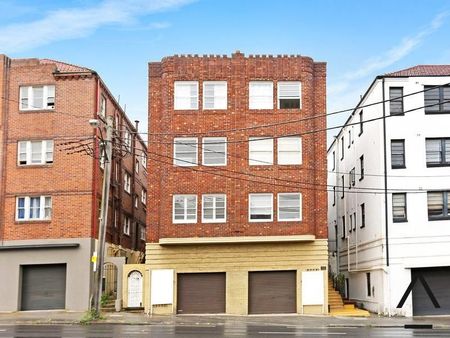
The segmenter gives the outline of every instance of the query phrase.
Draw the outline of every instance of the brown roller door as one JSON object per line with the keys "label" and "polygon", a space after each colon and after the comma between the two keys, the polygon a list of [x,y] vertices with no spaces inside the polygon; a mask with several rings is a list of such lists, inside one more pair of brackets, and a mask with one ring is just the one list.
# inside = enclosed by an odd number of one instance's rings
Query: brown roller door
{"label": "brown roller door", "polygon": [[182,314],[209,313],[225,313],[225,279],[225,273],[185,273],[181,274],[177,274],[177,313]]}
{"label": "brown roller door", "polygon": [[56,264],[54,265],[28,265],[22,266],[22,282],[21,305],[21,310],[40,310],[61,309],[65,309],[66,287],[66,264]]}
{"label": "brown roller door", "polygon": [[249,272],[249,314],[261,314],[284,313],[296,313],[296,271],[267,271],[263,272]]}

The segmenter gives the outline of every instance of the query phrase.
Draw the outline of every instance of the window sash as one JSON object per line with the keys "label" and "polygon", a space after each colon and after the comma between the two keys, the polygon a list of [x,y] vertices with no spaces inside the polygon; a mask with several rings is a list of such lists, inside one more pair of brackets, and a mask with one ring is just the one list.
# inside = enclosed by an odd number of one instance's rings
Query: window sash
{"label": "window sash", "polygon": [[126,235],[130,235],[131,221],[129,217],[128,216],[124,216],[124,218],[123,233]]}
{"label": "window sash", "polygon": [[131,176],[127,173],[125,173],[124,176],[124,190],[128,193],[132,192],[131,191]]}
{"label": "window sash", "polygon": [[450,86],[446,86],[437,88],[430,89],[429,90],[430,86],[426,86],[423,88],[427,91],[424,92],[424,106],[433,105],[425,108],[425,113],[446,113],[450,112],[450,102],[443,103],[450,100]]}
{"label": "window sash", "polygon": [[397,115],[401,114],[402,115],[404,114],[403,101],[403,87],[391,87],[389,88],[390,108],[390,114],[393,115]]}
{"label": "window sash", "polygon": [[203,109],[207,110],[210,109],[227,109],[227,81],[204,81],[203,84]]}
{"label": "window sash", "polygon": [[145,206],[146,204],[147,198],[147,194],[146,190],[143,189],[141,192],[141,201]]}
{"label": "window sash", "polygon": [[52,200],[50,196],[21,196],[16,198],[16,221],[35,221],[50,220],[52,215]]}
{"label": "window sash", "polygon": [[106,116],[106,98],[102,95],[101,94],[100,109],[100,115],[104,117]]}
{"label": "window sash", "polygon": [[289,108],[297,109],[301,108],[301,82],[297,81],[280,81],[277,88],[278,104],[278,109]]}
{"label": "window sash", "polygon": [[277,142],[278,150],[277,157],[278,155],[278,164],[283,165],[298,165],[302,164],[302,142],[301,137],[284,137],[282,138],[278,138]]}
{"label": "window sash", "polygon": [[427,193],[427,197],[428,217],[430,220],[435,219],[446,219],[450,218],[450,206],[449,191],[433,191]]}
{"label": "window sash", "polygon": [[179,166],[194,166],[198,165],[198,152],[197,145],[198,141],[197,138],[174,138],[174,165]]}
{"label": "window sash", "polygon": [[173,223],[197,223],[197,195],[173,195]]}
{"label": "window sash", "polygon": [[266,138],[262,136],[260,137],[249,137],[249,165],[273,165],[273,138]]}
{"label": "window sash", "polygon": [[301,221],[302,219],[301,207],[302,207],[301,197],[301,193],[278,193],[278,210],[277,214],[278,218],[278,221]]}
{"label": "window sash", "polygon": [[174,81],[174,110],[194,110],[198,109],[198,81]]}
{"label": "window sash", "polygon": [[273,82],[269,81],[250,81],[249,84],[249,109],[273,109]]}
{"label": "window sash", "polygon": [[391,167],[394,168],[404,168],[405,166],[405,145],[404,140],[391,140]]}
{"label": "window sash", "polygon": [[427,166],[440,165],[450,165],[450,139],[426,139],[426,160]]}
{"label": "window sash", "polygon": [[20,97],[19,102],[19,110],[23,111],[30,110],[41,110],[54,109],[55,99],[55,85],[41,85],[39,86],[21,86],[19,92]]}
{"label": "window sash", "polygon": [[249,194],[249,222],[266,222],[273,221],[273,194]]}
{"label": "window sash", "polygon": [[40,141],[18,141],[18,165],[36,165],[49,164],[53,163],[53,152],[54,144],[53,140],[44,140]]}
{"label": "window sash", "polygon": [[202,223],[217,223],[226,221],[226,195],[222,194],[210,194],[202,196]]}
{"label": "window sash", "polygon": [[392,196],[392,206],[393,220],[396,221],[403,221],[407,219],[406,208],[406,194],[404,193],[393,193]]}
{"label": "window sash", "polygon": [[210,166],[223,166],[227,164],[227,138],[223,137],[208,137],[202,139],[202,161],[203,165]]}

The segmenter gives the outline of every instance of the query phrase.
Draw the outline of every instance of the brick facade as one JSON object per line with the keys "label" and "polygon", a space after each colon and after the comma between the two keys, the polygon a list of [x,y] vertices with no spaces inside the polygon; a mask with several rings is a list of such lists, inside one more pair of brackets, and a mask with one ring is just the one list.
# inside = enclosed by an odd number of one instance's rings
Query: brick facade
{"label": "brick facade", "polygon": [[[326,144],[326,131],[307,133],[314,130],[323,130],[326,126],[326,64],[314,62],[311,58],[299,56],[246,56],[237,52],[231,56],[173,56],[149,64],[149,176],[148,242],[156,243],[162,238],[256,236],[314,235],[319,239],[327,239]],[[198,137],[201,144],[201,137],[227,137],[227,165],[223,167],[177,167],[173,165],[173,137]],[[248,138],[257,136],[271,137],[302,133],[302,152],[303,160],[301,165],[289,165],[249,166]],[[302,222],[278,222],[276,218],[277,192],[302,192]],[[201,195],[207,193],[219,193],[227,195],[227,218],[225,223],[201,223]],[[172,224],[172,198],[174,194],[197,194],[197,224]],[[227,110],[202,110],[202,81],[220,81],[228,81]],[[249,82],[253,80],[274,81],[274,110],[249,110]],[[273,193],[273,203],[274,216],[272,222],[248,222],[248,193]],[[174,81],[199,81],[199,110],[174,110]],[[302,81],[301,109],[277,109],[277,81]],[[277,123],[295,119],[305,119],[300,122],[284,124],[272,127],[219,133],[210,132]],[[274,163],[277,163],[277,145],[274,141]],[[201,163],[201,148],[199,147],[199,163]],[[320,118],[309,118],[319,114]]]}
{"label": "brick facade", "polygon": [[[3,97],[0,118],[2,142],[0,153],[5,155],[0,162],[0,172],[2,173],[1,188],[4,193],[1,197],[0,237],[2,241],[74,238],[97,238],[98,218],[99,207],[101,198],[102,172],[99,165],[99,151],[92,127],[88,123],[89,119],[96,118],[99,110],[99,97],[106,97],[106,113],[113,116],[119,124],[116,129],[115,149],[123,142],[123,128],[128,128],[133,136],[131,154],[115,157],[113,166],[107,242],[120,245],[129,249],[143,251],[145,241],[139,240],[139,233],[135,228],[135,223],[145,226],[145,205],[139,202],[137,210],[133,205],[132,195],[146,185],[146,170],[140,170],[139,174],[134,175],[135,148],[144,148],[145,144],[135,132],[136,130],[98,75],[92,70],[51,60],[29,59],[10,59],[1,54],[0,69],[0,88]],[[52,197],[52,214],[50,221],[16,221],[16,197],[21,196],[39,196],[44,195]],[[51,164],[22,166],[18,164],[18,141],[54,140],[54,158]],[[55,104],[53,109],[23,111],[19,110],[20,86],[55,85]],[[133,177],[131,196],[123,191],[123,171],[128,171]],[[123,214],[129,215],[132,219],[131,232],[129,236],[122,233]],[[96,159],[81,152],[77,141],[88,143],[96,155]],[[116,226],[114,226],[114,209],[118,210]],[[117,180],[115,170],[120,170]],[[106,131],[102,125],[104,136]]]}

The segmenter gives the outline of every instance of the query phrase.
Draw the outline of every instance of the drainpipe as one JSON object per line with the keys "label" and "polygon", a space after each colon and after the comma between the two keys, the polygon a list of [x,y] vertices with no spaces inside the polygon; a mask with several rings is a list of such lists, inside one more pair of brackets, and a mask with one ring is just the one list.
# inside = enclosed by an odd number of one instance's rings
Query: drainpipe
{"label": "drainpipe", "polygon": [[385,90],[385,77],[382,80],[382,90],[383,112],[383,132],[384,154],[384,194],[385,200],[384,204],[385,208],[385,239],[386,261],[387,282],[388,300],[388,316],[391,317],[391,302],[390,281],[390,272],[389,243],[389,239],[388,208],[388,202],[387,204],[388,197],[388,193],[387,188],[388,184],[387,175],[387,152],[386,119],[386,113]]}

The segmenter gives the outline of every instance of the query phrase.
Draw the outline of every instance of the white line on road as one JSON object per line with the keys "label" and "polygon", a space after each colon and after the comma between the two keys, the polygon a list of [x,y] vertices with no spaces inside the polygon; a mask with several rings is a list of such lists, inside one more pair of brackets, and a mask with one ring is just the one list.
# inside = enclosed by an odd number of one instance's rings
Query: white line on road
{"label": "white line on road", "polygon": [[257,332],[260,334],[288,335],[325,335],[323,334],[330,335],[346,335],[346,333],[332,332],[285,332],[267,331]]}

